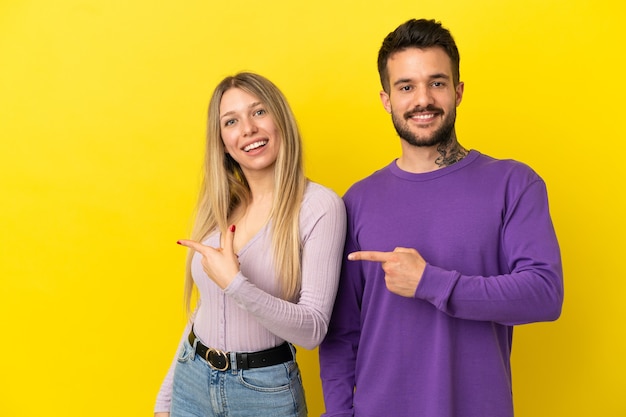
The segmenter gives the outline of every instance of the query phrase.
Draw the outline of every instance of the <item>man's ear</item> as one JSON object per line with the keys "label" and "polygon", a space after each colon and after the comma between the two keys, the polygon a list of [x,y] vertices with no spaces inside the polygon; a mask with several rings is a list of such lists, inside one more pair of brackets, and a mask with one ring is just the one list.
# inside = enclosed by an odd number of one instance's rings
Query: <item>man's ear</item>
{"label": "man's ear", "polygon": [[464,82],[459,82],[459,84],[455,87],[456,99],[456,106],[458,107],[460,104],[461,103],[464,91]]}
{"label": "man's ear", "polygon": [[383,90],[381,91],[380,92],[380,98],[383,105],[385,109],[388,113],[391,113],[392,109],[391,110],[390,96]]}

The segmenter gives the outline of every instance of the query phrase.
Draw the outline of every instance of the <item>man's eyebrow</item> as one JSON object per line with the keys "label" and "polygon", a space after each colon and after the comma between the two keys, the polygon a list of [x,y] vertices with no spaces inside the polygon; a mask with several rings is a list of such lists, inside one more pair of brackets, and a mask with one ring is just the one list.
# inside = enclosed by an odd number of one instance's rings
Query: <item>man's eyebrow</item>
{"label": "man's eyebrow", "polygon": [[431,79],[450,79],[450,77],[448,74],[442,73],[438,73],[430,76]]}
{"label": "man's eyebrow", "polygon": [[392,85],[396,86],[400,84],[410,83],[413,80],[409,78],[402,78],[404,79],[399,79]]}
{"label": "man's eyebrow", "polygon": [[[444,79],[449,80],[451,77],[445,73],[436,73],[429,76],[429,79]],[[401,78],[403,79],[399,79],[392,85],[396,86],[401,84],[410,83],[414,80],[410,78]]]}

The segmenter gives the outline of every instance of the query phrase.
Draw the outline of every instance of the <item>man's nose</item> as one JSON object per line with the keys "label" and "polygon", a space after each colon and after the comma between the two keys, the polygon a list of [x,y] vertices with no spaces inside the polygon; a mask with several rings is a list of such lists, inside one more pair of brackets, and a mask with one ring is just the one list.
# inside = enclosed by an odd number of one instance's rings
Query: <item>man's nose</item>
{"label": "man's nose", "polygon": [[413,107],[418,107],[424,109],[433,104],[434,102],[433,96],[431,90],[426,86],[417,86],[414,91],[413,103]]}

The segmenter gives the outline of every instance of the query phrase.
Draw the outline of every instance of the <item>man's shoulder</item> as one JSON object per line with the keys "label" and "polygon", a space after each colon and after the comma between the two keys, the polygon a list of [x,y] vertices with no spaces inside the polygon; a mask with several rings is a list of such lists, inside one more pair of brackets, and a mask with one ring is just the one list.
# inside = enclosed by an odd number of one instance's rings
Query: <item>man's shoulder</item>
{"label": "man's shoulder", "polygon": [[484,154],[475,151],[478,155],[475,160],[473,165],[475,169],[483,169],[491,175],[500,175],[505,177],[514,176],[522,176],[530,178],[539,178],[538,174],[527,164],[518,160],[509,158],[498,158]]}
{"label": "man's shoulder", "polygon": [[371,192],[371,189],[380,186],[385,180],[389,174],[389,165],[387,165],[378,169],[369,175],[357,181],[351,186],[348,189],[343,198],[350,195],[363,193],[367,193]]}

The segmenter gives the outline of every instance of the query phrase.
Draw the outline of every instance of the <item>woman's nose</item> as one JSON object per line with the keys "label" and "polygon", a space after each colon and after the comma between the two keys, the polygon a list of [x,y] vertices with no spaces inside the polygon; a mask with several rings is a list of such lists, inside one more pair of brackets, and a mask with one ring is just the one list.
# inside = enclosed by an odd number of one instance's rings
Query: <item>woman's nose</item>
{"label": "woman's nose", "polygon": [[257,127],[255,123],[252,119],[247,118],[242,121],[242,131],[245,136],[251,135],[257,131]]}

